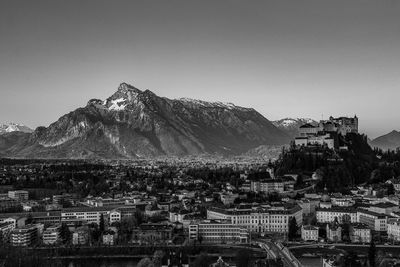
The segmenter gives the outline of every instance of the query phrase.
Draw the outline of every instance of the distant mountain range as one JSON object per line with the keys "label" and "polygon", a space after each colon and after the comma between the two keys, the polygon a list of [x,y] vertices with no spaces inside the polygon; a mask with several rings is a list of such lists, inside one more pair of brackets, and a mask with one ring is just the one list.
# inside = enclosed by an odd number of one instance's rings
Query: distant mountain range
{"label": "distant mountain range", "polygon": [[388,150],[389,149],[394,150],[398,148],[400,148],[400,132],[395,130],[393,130],[393,131],[387,134],[374,139],[370,143],[371,147],[375,147],[380,148],[384,150]]}
{"label": "distant mountain range", "polygon": [[275,125],[275,126],[283,131],[293,138],[298,136],[299,134],[299,127],[307,123],[315,125],[318,125],[318,122],[312,119],[308,118],[286,118],[279,120],[271,122]]}
{"label": "distant mountain range", "polygon": [[32,133],[33,131],[33,130],[26,126],[22,124],[20,124],[9,122],[11,123],[5,123],[1,124],[0,122],[0,134],[10,133],[13,132],[17,132]]}
{"label": "distant mountain range", "polygon": [[148,90],[143,91],[123,82],[114,94],[105,100],[93,99],[89,101],[85,107],[79,108],[63,116],[48,127],[39,127],[32,133],[13,132],[0,135],[0,156],[34,158],[135,158],[140,157],[197,155],[206,154],[238,155],[263,145],[280,145],[289,143],[291,136],[285,131],[278,128],[254,109],[241,107],[228,103],[202,101],[184,98],[180,99],[171,99],[160,97]]}

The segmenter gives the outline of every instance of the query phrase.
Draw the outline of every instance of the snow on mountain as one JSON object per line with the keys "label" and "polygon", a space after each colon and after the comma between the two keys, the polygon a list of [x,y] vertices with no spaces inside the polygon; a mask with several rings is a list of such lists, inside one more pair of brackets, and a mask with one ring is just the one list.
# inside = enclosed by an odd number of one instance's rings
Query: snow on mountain
{"label": "snow on mountain", "polygon": [[140,155],[144,157],[163,156],[199,155],[206,154],[238,155],[262,145],[280,145],[289,143],[290,137],[255,110],[251,108],[238,107],[230,103],[212,102],[190,99],[170,99],[158,96],[149,90],[142,91],[123,82],[116,92],[104,101],[99,99],[92,99],[88,101],[87,105],[66,114],[48,127],[40,127],[27,137],[23,136],[17,140],[15,144],[10,144],[3,148],[3,154],[9,156],[51,158],[134,158]]}
{"label": "snow on mountain", "polygon": [[299,127],[303,125],[308,123],[311,124],[316,125],[319,123],[318,122],[310,118],[286,118],[279,120],[271,122],[275,125],[275,126],[284,131],[290,136],[292,137],[296,137],[298,135],[298,131]]}
{"label": "snow on mountain", "polygon": [[14,132],[24,132],[29,133],[33,132],[33,130],[26,126],[22,124],[14,123],[11,122],[9,123],[0,124],[0,134],[2,134]]}

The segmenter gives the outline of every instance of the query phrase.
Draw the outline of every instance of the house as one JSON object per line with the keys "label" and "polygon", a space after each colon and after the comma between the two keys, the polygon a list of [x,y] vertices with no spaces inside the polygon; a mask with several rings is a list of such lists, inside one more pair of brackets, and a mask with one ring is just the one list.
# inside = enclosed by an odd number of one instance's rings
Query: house
{"label": "house", "polygon": [[53,245],[61,241],[61,225],[54,225],[50,227],[49,227],[44,231],[42,236],[43,240],[43,243],[47,245]]}
{"label": "house", "polygon": [[350,239],[352,243],[370,243],[372,238],[371,231],[371,230],[367,225],[358,223],[356,224],[352,224],[350,228]]}
{"label": "house", "polygon": [[88,243],[89,239],[89,231],[87,227],[80,227],[76,229],[75,230],[72,235],[72,244],[75,245],[84,245]]}
{"label": "house", "polygon": [[168,243],[172,239],[173,233],[173,228],[170,224],[154,223],[144,223],[137,228],[133,230],[133,234],[132,237],[134,242],[141,244],[159,244]]}
{"label": "house", "polygon": [[336,242],[340,242],[342,239],[342,228],[338,225],[340,224],[335,223],[329,224],[329,222],[326,226],[326,232],[327,240],[329,241]]}
{"label": "house", "polygon": [[102,237],[102,241],[104,245],[114,245],[116,242],[117,234],[115,233],[117,232],[110,229],[104,232]]}
{"label": "house", "polygon": [[307,241],[318,241],[319,233],[319,229],[318,227],[309,225],[305,226],[303,225],[301,229],[301,236],[302,240]]}
{"label": "house", "polygon": [[38,227],[35,225],[26,225],[24,227],[12,230],[10,240],[12,246],[16,246],[27,247],[33,245],[37,242],[38,238]]}

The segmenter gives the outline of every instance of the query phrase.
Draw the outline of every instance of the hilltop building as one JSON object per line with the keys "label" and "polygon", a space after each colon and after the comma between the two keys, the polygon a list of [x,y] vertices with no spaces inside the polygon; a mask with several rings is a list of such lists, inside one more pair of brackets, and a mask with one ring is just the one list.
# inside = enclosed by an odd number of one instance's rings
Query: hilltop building
{"label": "hilltop building", "polygon": [[308,123],[300,126],[299,131],[299,136],[295,138],[295,145],[298,146],[326,146],[331,149],[338,148],[338,144],[335,141],[334,135],[341,134],[339,135],[345,136],[350,133],[358,133],[358,117],[356,116],[352,118],[344,117],[335,118],[331,116],[328,120],[321,120],[318,125],[313,125]]}

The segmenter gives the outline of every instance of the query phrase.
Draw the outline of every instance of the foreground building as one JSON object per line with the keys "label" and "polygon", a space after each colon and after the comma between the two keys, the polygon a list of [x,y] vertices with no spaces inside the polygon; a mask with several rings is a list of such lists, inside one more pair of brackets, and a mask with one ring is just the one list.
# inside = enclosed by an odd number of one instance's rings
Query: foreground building
{"label": "foreground building", "polygon": [[231,244],[240,243],[249,243],[249,231],[245,227],[232,224],[229,220],[205,220],[200,222],[195,222],[189,225],[189,240],[193,241],[197,241],[201,243],[228,244],[227,243]]}
{"label": "foreground building", "polygon": [[32,245],[36,243],[38,239],[38,229],[36,225],[28,225],[26,226],[18,229],[14,229],[11,233],[10,241],[12,246],[16,246],[27,247]]}

